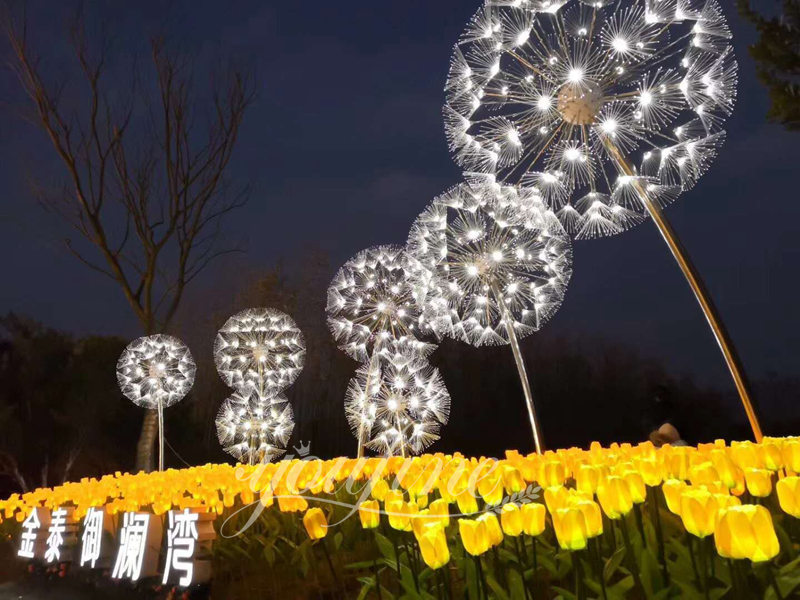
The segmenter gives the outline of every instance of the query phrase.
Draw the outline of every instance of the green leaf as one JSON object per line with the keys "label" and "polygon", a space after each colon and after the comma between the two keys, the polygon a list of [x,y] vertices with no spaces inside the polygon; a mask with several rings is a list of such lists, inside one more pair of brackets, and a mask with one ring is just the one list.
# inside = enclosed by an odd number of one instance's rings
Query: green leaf
{"label": "green leaf", "polygon": [[607,560],[603,570],[603,578],[608,583],[621,564],[625,557],[625,553],[626,551],[624,546],[620,546],[608,560]]}
{"label": "green leaf", "polygon": [[526,597],[525,592],[524,583],[521,574],[515,570],[510,570],[507,575],[508,583],[508,590],[512,600],[522,600]]}
{"label": "green leaf", "polygon": [[342,544],[344,538],[343,533],[340,531],[334,535],[333,539],[333,543],[334,551],[338,551]]}
{"label": "green leaf", "polygon": [[652,551],[649,548],[641,552],[641,561],[640,574],[642,582],[647,598],[652,598],[663,586],[661,575],[658,562]]}
{"label": "green leaf", "polygon": [[496,597],[500,600],[510,600],[508,595],[504,589],[497,581],[492,574],[486,573],[485,577],[487,585],[494,593]]}
{"label": "green leaf", "polygon": [[570,591],[556,586],[551,586],[551,588],[559,593],[559,598],[572,599],[576,599],[576,595]]}
{"label": "green leaf", "polygon": [[376,531],[374,532],[377,545],[381,553],[386,559],[396,562],[397,558],[395,553],[394,546],[386,537]]}

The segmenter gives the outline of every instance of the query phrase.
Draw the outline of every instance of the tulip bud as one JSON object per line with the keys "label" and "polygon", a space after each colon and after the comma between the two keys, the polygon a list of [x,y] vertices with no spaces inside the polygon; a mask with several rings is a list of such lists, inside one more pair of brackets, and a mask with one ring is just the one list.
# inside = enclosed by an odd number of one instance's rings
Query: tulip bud
{"label": "tulip bud", "polygon": [[369,500],[361,502],[359,506],[359,515],[362,526],[362,528],[367,529],[377,528],[380,521],[380,508],[377,500]]}
{"label": "tulip bud", "polygon": [[776,487],[779,503],[783,511],[795,518],[800,518],[800,477],[795,476],[784,478],[777,483]]}
{"label": "tulip bud", "polygon": [[765,507],[756,505],[742,505],[723,510],[715,531],[715,542],[718,553],[724,558],[739,559],[749,559],[754,562],[765,562],[775,557],[779,553],[780,548],[770,513]]}
{"label": "tulip bud", "polygon": [[545,526],[546,509],[544,505],[540,503],[531,502],[522,505],[520,509],[523,523],[523,530],[526,535],[533,536],[537,536],[544,532]]}
{"label": "tulip bud", "polygon": [[565,506],[570,492],[563,486],[560,485],[546,488],[544,492],[544,499],[548,510],[551,514],[556,510]]}
{"label": "tulip bud", "polygon": [[684,481],[673,479],[667,479],[662,485],[662,489],[666,502],[668,510],[674,514],[679,515],[680,513],[681,499],[682,492],[688,488],[688,487]]}
{"label": "tulip bud", "polygon": [[633,507],[633,502],[628,485],[623,478],[616,476],[610,476],[597,488],[597,496],[601,506],[606,515],[611,519],[618,519],[629,513]]}
{"label": "tulip bud", "polygon": [[436,527],[427,529],[418,540],[421,554],[424,561],[431,569],[436,570],[448,563],[450,559],[450,554],[445,535],[441,528]]}
{"label": "tulip bud", "polygon": [[572,551],[586,548],[588,539],[586,523],[584,515],[579,508],[569,507],[558,509],[552,514],[552,518],[557,540],[561,548]]}
{"label": "tulip bud", "polygon": [[690,489],[684,491],[681,496],[681,504],[680,513],[685,529],[694,536],[702,538],[706,537],[714,532],[718,507],[717,501],[713,494],[704,489]]}
{"label": "tulip bud", "polygon": [[769,470],[749,468],[744,470],[747,489],[753,497],[766,497],[770,495],[772,491],[772,474]]}
{"label": "tulip bud", "polygon": [[315,507],[308,510],[303,517],[303,523],[308,534],[311,540],[316,540],[324,538],[327,534],[328,530],[327,521],[323,511],[319,508]]}
{"label": "tulip bud", "polygon": [[500,545],[503,539],[503,533],[499,521],[494,513],[483,513],[477,520],[484,522],[486,526],[486,531],[490,546],[493,547]]}
{"label": "tulip bud", "polygon": [[490,547],[486,529],[486,524],[477,520],[467,519],[459,519],[458,521],[460,538],[465,549],[471,556],[478,556],[486,552]]}
{"label": "tulip bud", "polygon": [[522,514],[518,506],[513,503],[508,503],[503,505],[501,512],[501,523],[504,534],[514,537],[518,537],[522,532],[523,528]]}

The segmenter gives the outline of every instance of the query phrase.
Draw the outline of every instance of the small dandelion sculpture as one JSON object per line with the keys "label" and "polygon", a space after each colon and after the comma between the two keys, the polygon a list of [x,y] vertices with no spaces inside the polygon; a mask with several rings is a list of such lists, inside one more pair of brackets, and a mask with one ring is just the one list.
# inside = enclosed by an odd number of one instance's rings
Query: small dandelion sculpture
{"label": "small dandelion sculpture", "polygon": [[[402,246],[382,245],[361,251],[343,265],[336,274],[328,289],[327,313],[330,330],[339,347],[358,362],[367,363],[366,374],[381,370],[378,363],[389,361],[401,354],[412,353],[419,356],[428,356],[436,346],[425,341],[434,332],[425,320],[416,297],[415,277],[421,269]],[[359,441],[358,457],[362,457],[369,430],[361,426],[356,433]]]}
{"label": "small dandelion sculpture", "polygon": [[293,411],[286,398],[282,396],[275,396],[269,399],[262,398],[254,388],[246,392],[237,392],[223,402],[216,419],[216,424],[218,439],[224,450],[240,461],[251,465],[271,462],[285,453],[285,449],[294,428]]}
{"label": "small dandelion sculpture", "polygon": [[486,180],[531,187],[555,213],[568,233],[580,240],[617,234],[651,217],[673,254],[699,302],[723,352],[757,439],[761,439],[761,430],[751,404],[743,369],[730,339],[702,281],[661,209],[695,184],[711,164],[725,136],[722,123],[732,110],[736,99],[737,67],[731,44],[731,33],[717,0],[486,0],[456,46],[446,87],[445,128],[456,161],[468,171],[481,174]]}
{"label": "small dandelion sculpture", "polygon": [[242,311],[229,318],[217,334],[214,346],[214,356],[218,372],[227,385],[243,395],[252,389],[262,398],[268,398],[282,391],[296,380],[303,367],[305,356],[305,346],[303,336],[294,321],[286,314],[270,308],[257,308]]}
{"label": "small dandelion sculpture", "polygon": [[386,456],[418,454],[439,438],[440,427],[447,424],[450,407],[450,397],[439,371],[418,355],[412,354],[400,354],[389,360],[381,360],[362,365],[351,380],[346,394],[345,409],[347,418],[355,436],[362,440],[366,431],[368,439],[366,446]]}
{"label": "small dandelion sculpture", "polygon": [[124,350],[117,363],[117,380],[123,394],[135,404],[148,409],[156,409],[158,417],[159,451],[159,471],[164,469],[164,434],[163,409],[171,406],[182,400],[193,386],[196,370],[196,366],[190,351],[182,341],[174,337],[166,335],[153,335],[135,339]]}
{"label": "small dandelion sculpture", "polygon": [[411,229],[408,242],[409,251],[431,275],[420,284],[431,324],[443,333],[477,346],[484,345],[511,344],[525,396],[536,448],[539,453],[543,446],[529,383],[519,345],[518,339],[539,330],[560,307],[571,275],[572,256],[570,240],[551,211],[546,210],[534,194],[514,187],[465,182],[436,198],[417,219]]}

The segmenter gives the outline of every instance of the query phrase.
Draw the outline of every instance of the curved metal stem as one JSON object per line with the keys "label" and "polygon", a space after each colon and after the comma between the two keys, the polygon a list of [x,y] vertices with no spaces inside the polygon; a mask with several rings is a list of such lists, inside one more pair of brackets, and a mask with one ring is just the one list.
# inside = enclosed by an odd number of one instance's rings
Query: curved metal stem
{"label": "curved metal stem", "polygon": [[499,307],[503,313],[503,318],[522,386],[525,398],[536,451],[538,454],[542,454],[544,447],[539,424],[532,396],[532,393],[523,358],[514,326],[514,320],[504,301],[502,294],[498,288],[496,283],[492,283],[491,288]]}
{"label": "curved metal stem", "polygon": [[752,402],[748,382],[739,356],[723,322],[699,273],[669,222],[656,202],[652,201],[643,185],[637,178],[638,174],[612,141],[605,137],[604,144],[609,154],[615,162],[621,174],[633,177],[632,182],[643,205],[653,220],[690,286],[719,345],[739,395],[756,441],[760,442],[764,436]]}

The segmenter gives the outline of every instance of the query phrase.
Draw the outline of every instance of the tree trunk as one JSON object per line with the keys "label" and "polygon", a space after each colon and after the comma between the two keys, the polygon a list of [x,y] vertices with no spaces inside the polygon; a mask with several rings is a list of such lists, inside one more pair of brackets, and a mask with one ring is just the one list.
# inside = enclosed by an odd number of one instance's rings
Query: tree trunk
{"label": "tree trunk", "polygon": [[157,411],[150,409],[145,411],[141,432],[137,445],[135,472],[142,471],[149,472],[153,470],[153,452],[157,434]]}

